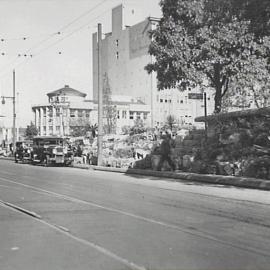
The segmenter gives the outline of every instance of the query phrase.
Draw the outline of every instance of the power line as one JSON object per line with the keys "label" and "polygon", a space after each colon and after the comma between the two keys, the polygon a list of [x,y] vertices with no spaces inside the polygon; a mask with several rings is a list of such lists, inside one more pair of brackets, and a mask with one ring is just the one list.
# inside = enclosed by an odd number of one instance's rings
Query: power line
{"label": "power line", "polygon": [[108,12],[112,8],[108,9],[102,13],[101,14],[90,21],[89,21],[85,24],[81,26],[78,28],[77,28],[62,38],[51,44],[40,51],[36,54],[32,55],[35,57],[41,54],[45,51],[52,47],[58,43],[62,41],[72,35],[79,31],[90,24],[90,23],[94,21],[104,14]]}
{"label": "power line", "polygon": [[[22,54],[24,55],[28,55],[29,53],[33,56],[32,52],[31,54],[30,52],[39,47],[44,43],[49,40],[53,37],[57,35],[61,35],[63,30],[67,28],[71,25],[73,24],[90,13],[103,4],[109,0],[104,0],[102,1],[73,20],[67,24],[63,26],[60,30],[50,35],[36,44],[25,51],[26,52]],[[46,48],[46,49],[61,41],[67,37],[78,31],[85,26],[85,25],[82,27],[80,27],[63,38],[58,41],[47,47]],[[17,61],[20,56],[17,56],[16,58],[11,61],[7,65],[12,67],[13,68],[14,68],[13,64],[17,62]],[[1,72],[7,69],[11,69],[9,68],[5,68],[0,71]],[[24,62],[22,62],[18,65],[20,65]],[[5,71],[4,75],[6,73]]]}

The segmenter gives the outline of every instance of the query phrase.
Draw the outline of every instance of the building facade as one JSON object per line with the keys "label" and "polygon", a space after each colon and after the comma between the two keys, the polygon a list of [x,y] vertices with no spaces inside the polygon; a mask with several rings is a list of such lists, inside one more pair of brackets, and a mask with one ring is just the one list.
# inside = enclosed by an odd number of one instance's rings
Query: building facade
{"label": "building facade", "polygon": [[48,98],[48,103],[31,106],[34,113],[35,119],[35,125],[38,129],[39,135],[70,135],[72,128],[73,127],[91,122],[91,112],[93,109],[93,104],[91,101],[85,100],[86,94],[72,88],[65,84],[65,87],[49,93],[47,94]]}
{"label": "building facade", "polygon": [[[88,124],[93,125],[97,124],[98,120],[98,105],[96,101],[86,99],[86,94],[72,88],[67,85],[63,88],[53,91],[47,94],[48,98],[48,103],[45,104],[33,105],[31,110],[34,112],[35,124],[38,130],[39,134],[44,136],[53,135],[70,136],[75,128],[84,126]],[[115,120],[116,130],[119,134],[123,126],[133,126],[136,119],[142,119],[147,124],[149,120],[150,108],[142,102],[128,96],[112,96],[110,106],[113,106],[116,114],[112,116]],[[104,125],[106,122],[106,115],[104,115]]]}
{"label": "building facade", "polygon": [[[185,91],[181,91],[177,89],[170,89],[159,91],[157,87],[157,81],[155,73],[148,74],[144,67],[149,63],[153,62],[153,57],[149,55],[148,50],[151,40],[149,36],[149,31],[155,27],[157,22],[155,18],[148,18],[134,25],[123,26],[123,6],[119,5],[112,10],[112,32],[106,33],[101,42],[101,62],[102,76],[108,76],[111,89],[113,95],[129,95],[147,104],[150,108],[150,124],[152,127],[165,124],[168,115],[174,116],[178,123],[193,124],[196,117],[204,114],[204,104],[201,99],[191,98],[191,93],[201,93],[200,89],[189,89]],[[97,32],[92,35],[93,59],[93,98],[97,101],[98,93],[98,53]],[[213,95],[207,92],[208,112],[213,112]]]}

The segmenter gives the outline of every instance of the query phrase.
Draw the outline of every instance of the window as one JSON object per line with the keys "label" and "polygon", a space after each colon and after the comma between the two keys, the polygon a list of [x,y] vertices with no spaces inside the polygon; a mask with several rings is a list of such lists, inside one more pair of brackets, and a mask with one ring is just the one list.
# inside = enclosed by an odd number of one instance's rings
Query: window
{"label": "window", "polygon": [[134,119],[134,112],[132,111],[130,111],[129,119]]}
{"label": "window", "polygon": [[78,110],[78,117],[83,117],[83,110]]}
{"label": "window", "polygon": [[88,111],[85,112],[85,117],[89,118],[90,116],[90,112]]}
{"label": "window", "polygon": [[115,43],[118,48],[119,45],[119,39],[116,39]]}
{"label": "window", "polygon": [[165,99],[165,103],[167,103],[167,99]]}
{"label": "window", "polygon": [[116,59],[119,59],[119,52],[117,50],[116,55]]}
{"label": "window", "polygon": [[120,119],[120,112],[121,111],[117,110],[117,119]]}
{"label": "window", "polygon": [[147,118],[147,113],[145,111],[143,114],[143,119],[146,120]]}
{"label": "window", "polygon": [[61,97],[61,102],[65,102],[65,97]]}
{"label": "window", "polygon": [[183,104],[183,100],[180,100],[180,103]]}
{"label": "window", "polygon": [[53,114],[52,107],[49,107],[48,110],[48,115],[49,117],[53,117]]}
{"label": "window", "polygon": [[160,99],[160,103],[164,102],[163,101],[163,99]]}
{"label": "window", "polygon": [[126,119],[127,115],[127,112],[126,111],[122,111],[122,118],[125,119]]}
{"label": "window", "polygon": [[52,135],[53,133],[53,127],[51,125],[49,128],[49,135]]}
{"label": "window", "polygon": [[74,109],[70,109],[70,117],[75,117],[75,110]]}
{"label": "window", "polygon": [[59,117],[60,115],[60,108],[56,108],[56,116]]}

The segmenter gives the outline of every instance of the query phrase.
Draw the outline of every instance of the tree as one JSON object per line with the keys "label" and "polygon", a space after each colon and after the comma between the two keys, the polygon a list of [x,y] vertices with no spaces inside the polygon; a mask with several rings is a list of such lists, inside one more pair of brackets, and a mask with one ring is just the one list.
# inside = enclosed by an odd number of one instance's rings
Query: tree
{"label": "tree", "polygon": [[111,90],[107,73],[105,73],[103,80],[103,115],[105,122],[104,126],[104,130],[105,134],[110,134],[115,133],[116,125],[117,112],[116,108],[113,104],[111,96]]}
{"label": "tree", "polygon": [[86,136],[88,132],[92,132],[92,127],[90,122],[88,118],[81,118],[77,119],[69,119],[70,125],[70,132],[71,136],[75,137]]}
{"label": "tree", "polygon": [[146,129],[144,121],[141,119],[135,119],[134,122],[134,126],[131,127],[129,132],[130,135],[139,134],[146,132]]}
{"label": "tree", "polygon": [[[257,59],[269,57],[269,53],[266,49],[268,41],[264,41],[266,31],[259,30],[259,23],[252,9],[255,0],[250,1],[246,0],[200,0],[162,0],[160,3],[162,9],[163,15],[156,29],[150,32],[152,39],[149,49],[149,53],[155,57],[155,62],[148,64],[145,69],[149,72],[157,72],[158,88],[161,89],[178,87],[182,89],[199,85],[202,90],[206,87],[213,87],[215,90],[215,113],[220,113],[222,106],[222,100],[229,90],[233,92],[236,88],[230,87],[235,83],[236,79],[242,78],[246,78],[248,70],[244,68],[245,64],[249,61],[250,55]],[[263,1],[265,7],[270,7],[269,1]],[[268,17],[264,15],[264,23],[269,22]],[[262,12],[262,6],[258,12]],[[263,66],[260,68],[264,69],[267,67]]]}
{"label": "tree", "polygon": [[166,118],[166,123],[172,131],[173,128],[177,123],[175,116],[171,115],[168,115],[167,120]]}
{"label": "tree", "polygon": [[251,56],[249,60],[243,66],[243,70],[245,70],[238,79],[238,75],[231,85],[235,88],[234,93],[235,95],[229,93],[225,97],[224,101],[237,106],[249,107],[249,106],[253,101],[257,108],[269,106],[270,102],[270,83],[269,79],[270,75],[270,69],[267,58],[259,58]]}
{"label": "tree", "polygon": [[35,125],[34,125],[32,121],[31,120],[30,125],[28,125],[25,131],[25,136],[27,139],[31,139],[35,136],[38,135],[38,130]]}

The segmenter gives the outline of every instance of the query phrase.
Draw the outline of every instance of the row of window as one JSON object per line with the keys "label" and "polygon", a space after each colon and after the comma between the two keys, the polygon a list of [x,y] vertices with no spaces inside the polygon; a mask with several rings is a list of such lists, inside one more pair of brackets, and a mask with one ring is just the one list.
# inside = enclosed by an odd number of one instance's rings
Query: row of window
{"label": "row of window", "polygon": [[[157,101],[159,101],[161,103],[171,103],[172,101],[171,99],[167,99],[159,98],[157,95]],[[177,99],[177,103],[179,103],[183,104],[184,102],[183,100],[181,100]],[[185,101],[186,105],[188,102],[188,97],[185,97]],[[207,99],[210,100],[209,96]],[[202,98],[200,101],[203,102]]]}
{"label": "row of window", "polygon": [[[70,113],[69,116],[72,117],[76,117],[76,110],[77,112],[77,117],[85,117],[89,118],[90,116],[90,112],[86,110],[80,110],[70,109]],[[60,117],[60,113],[61,114],[60,108],[55,108],[55,115],[56,117]],[[53,112],[52,108],[49,108],[48,111],[48,117],[53,117]],[[68,116],[67,114],[67,110],[64,109],[62,112],[63,117],[64,116]],[[46,114],[45,113],[43,117],[46,118]]]}
{"label": "row of window", "polygon": [[[143,117],[141,117],[141,113],[139,113],[133,112],[135,111],[130,111],[129,114],[129,119],[132,119],[130,120],[134,119],[135,115],[135,113],[136,113],[136,120],[137,119],[142,119],[146,120],[147,118],[147,113],[145,112],[143,112]],[[121,118],[123,119],[127,119],[127,111],[124,111],[123,109],[122,113],[122,117]],[[118,109],[117,114],[117,119],[120,119],[120,111]]]}

